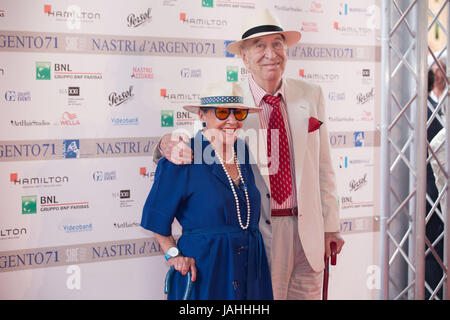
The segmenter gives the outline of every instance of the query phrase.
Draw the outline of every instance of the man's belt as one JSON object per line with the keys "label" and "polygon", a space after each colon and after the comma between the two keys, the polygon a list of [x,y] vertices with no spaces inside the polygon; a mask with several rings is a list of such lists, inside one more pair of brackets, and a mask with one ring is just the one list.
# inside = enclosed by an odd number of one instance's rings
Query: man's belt
{"label": "man's belt", "polygon": [[271,216],[298,216],[298,209],[296,206],[295,208],[285,209],[275,209],[271,210]]}

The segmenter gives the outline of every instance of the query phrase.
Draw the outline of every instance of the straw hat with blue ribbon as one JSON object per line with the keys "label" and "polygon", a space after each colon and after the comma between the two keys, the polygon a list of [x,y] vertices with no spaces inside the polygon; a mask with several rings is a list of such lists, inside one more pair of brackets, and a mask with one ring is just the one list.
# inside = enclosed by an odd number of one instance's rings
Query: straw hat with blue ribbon
{"label": "straw hat with blue ribbon", "polygon": [[200,105],[189,105],[182,107],[186,110],[197,114],[199,109],[203,107],[208,107],[219,108],[217,107],[225,108],[248,109],[249,113],[256,112],[262,110],[261,108],[245,104],[244,101],[242,88],[235,82],[220,81],[208,84],[202,91],[200,95]]}

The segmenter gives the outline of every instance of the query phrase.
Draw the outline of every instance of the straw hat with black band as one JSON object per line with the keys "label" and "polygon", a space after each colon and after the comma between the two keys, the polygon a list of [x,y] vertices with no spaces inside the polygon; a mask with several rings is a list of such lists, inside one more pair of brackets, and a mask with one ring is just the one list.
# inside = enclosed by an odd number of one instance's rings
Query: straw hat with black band
{"label": "straw hat with black band", "polygon": [[243,26],[242,27],[242,35],[241,40],[232,43],[227,46],[227,50],[231,53],[238,55],[240,55],[240,48],[244,41],[250,39],[272,34],[281,34],[284,36],[287,46],[290,47],[296,44],[301,39],[301,33],[298,31],[285,31],[282,26],[277,17],[271,13],[271,11],[267,9],[257,10],[246,18]]}

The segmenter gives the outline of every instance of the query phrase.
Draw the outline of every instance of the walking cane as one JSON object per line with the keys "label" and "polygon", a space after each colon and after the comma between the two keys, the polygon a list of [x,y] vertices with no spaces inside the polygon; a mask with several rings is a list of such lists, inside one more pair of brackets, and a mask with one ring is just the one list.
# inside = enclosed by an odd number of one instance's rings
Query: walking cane
{"label": "walking cane", "polygon": [[[164,289],[164,293],[167,294],[170,292],[172,279],[175,272],[176,272],[175,267],[171,266],[166,275]],[[193,283],[191,279],[191,273],[192,272],[188,271],[187,276],[186,287],[182,300],[190,300],[190,298],[192,291],[193,287]]]}
{"label": "walking cane", "polygon": [[[328,297],[328,290],[329,270],[329,258],[326,257],[324,258],[325,262],[324,276],[323,283],[323,292],[322,299],[327,301]],[[331,265],[336,265],[336,254],[337,256],[336,249],[336,243],[331,241],[330,245],[331,249]]]}

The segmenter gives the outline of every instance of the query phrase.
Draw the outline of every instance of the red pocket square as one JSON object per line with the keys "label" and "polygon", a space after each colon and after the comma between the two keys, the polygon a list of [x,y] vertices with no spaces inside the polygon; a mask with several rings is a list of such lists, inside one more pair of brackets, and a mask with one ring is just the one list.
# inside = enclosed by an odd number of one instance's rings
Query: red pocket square
{"label": "red pocket square", "polygon": [[308,132],[312,132],[320,128],[320,127],[323,123],[323,122],[314,117],[310,117],[309,119],[309,123]]}

